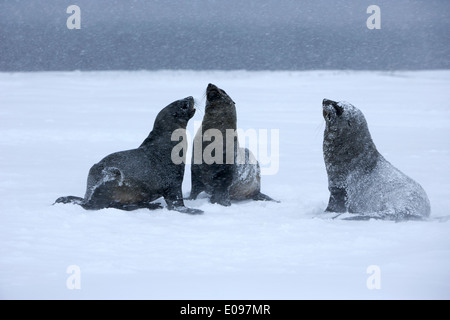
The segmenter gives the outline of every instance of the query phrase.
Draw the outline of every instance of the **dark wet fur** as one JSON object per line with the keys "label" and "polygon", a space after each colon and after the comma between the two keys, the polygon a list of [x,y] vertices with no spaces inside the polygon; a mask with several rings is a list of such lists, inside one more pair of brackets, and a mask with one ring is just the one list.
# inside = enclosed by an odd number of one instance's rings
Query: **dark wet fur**
{"label": "dark wet fur", "polygon": [[[251,177],[259,182],[250,181],[241,189],[237,189],[244,192],[234,195],[230,194],[232,186],[239,185],[235,184],[237,171],[236,164],[226,164],[225,159],[222,164],[208,164],[204,163],[200,164],[196,164],[192,160],[191,171],[191,183],[192,187],[189,199],[196,199],[199,194],[204,191],[211,195],[210,202],[219,204],[225,206],[231,205],[231,200],[238,200],[251,199],[261,201],[275,201],[270,197],[261,193],[259,189],[260,178],[259,173],[259,164],[254,169],[255,174]],[[227,95],[225,91],[209,83],[204,95],[206,99],[205,114],[202,124],[203,133],[209,129],[216,129],[221,131],[225,138],[224,132],[228,129],[236,130],[236,125],[237,119],[234,101]],[[235,144],[235,158],[239,147],[236,137]],[[208,145],[201,141],[198,145],[202,145],[202,156],[206,145]],[[197,145],[194,139],[194,150]],[[255,184],[259,186],[255,190]],[[224,159],[226,158],[224,151]]]}
{"label": "dark wet fur", "polygon": [[151,210],[161,208],[161,204],[152,202],[161,197],[165,199],[168,209],[190,214],[201,214],[201,210],[186,208],[184,205],[181,188],[184,174],[184,162],[176,165],[171,158],[171,151],[180,141],[171,141],[171,135],[175,129],[185,129],[188,122],[195,113],[193,97],[189,97],[174,102],[159,112],[152,131],[138,148],[114,153],[104,158],[90,169],[88,177],[86,193],[84,198],[72,196],[58,198],[54,203],[70,203],[79,205],[88,210],[96,210],[104,208],[114,208],[129,211],[144,208]]}

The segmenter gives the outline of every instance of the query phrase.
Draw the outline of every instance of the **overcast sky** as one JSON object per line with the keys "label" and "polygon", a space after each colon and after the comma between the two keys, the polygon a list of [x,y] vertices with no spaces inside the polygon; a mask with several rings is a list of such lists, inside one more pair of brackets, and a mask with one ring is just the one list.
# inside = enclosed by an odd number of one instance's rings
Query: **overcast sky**
{"label": "overcast sky", "polygon": [[[362,69],[381,70],[450,68],[450,0],[417,1],[393,0],[376,1],[354,0],[341,1],[257,0],[191,0],[187,1],[163,0],[21,0],[0,0],[0,71],[78,70],[145,69],[230,69],[268,70],[343,69]],[[369,30],[365,24],[370,15],[366,11],[371,4],[379,5],[381,14],[381,30]],[[69,30],[65,24],[70,15],[65,11],[69,5],[78,5],[81,11],[80,29]]]}

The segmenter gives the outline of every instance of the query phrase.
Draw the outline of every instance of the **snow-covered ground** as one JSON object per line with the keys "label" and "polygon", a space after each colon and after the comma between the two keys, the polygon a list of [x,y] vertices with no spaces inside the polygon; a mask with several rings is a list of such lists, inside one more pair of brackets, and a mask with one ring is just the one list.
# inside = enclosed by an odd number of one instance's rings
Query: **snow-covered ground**
{"label": "snow-covered ground", "polygon": [[[231,299],[387,299],[450,298],[450,221],[438,221],[437,217],[450,217],[450,111],[449,102],[450,71],[394,72],[344,72],[327,71],[301,72],[144,71],[134,72],[0,73],[0,298],[62,298]],[[276,203],[246,201],[226,207],[209,204],[205,196],[195,201],[185,201],[188,206],[205,210],[205,215],[192,216],[166,210],[125,212],[113,209],[89,212],[76,205],[51,205],[58,196],[84,195],[88,170],[95,163],[111,152],[135,148],[146,138],[160,109],[175,100],[191,95],[197,100],[197,113],[188,126],[194,136],[194,122],[202,119],[205,100],[204,91],[210,82],[226,90],[236,103],[238,114],[238,126],[244,130],[279,129],[279,166],[276,174],[262,176],[262,191],[282,202]],[[396,223],[385,221],[338,221],[320,217],[328,201],[327,179],[322,155],[323,121],[321,106],[322,98],[348,101],[363,110],[377,148],[391,163],[421,184],[428,193],[432,207],[432,221]],[[187,196],[190,190],[190,171],[188,166],[182,189]],[[379,289],[368,289],[377,282],[381,285]],[[80,289],[68,289],[79,283]]]}

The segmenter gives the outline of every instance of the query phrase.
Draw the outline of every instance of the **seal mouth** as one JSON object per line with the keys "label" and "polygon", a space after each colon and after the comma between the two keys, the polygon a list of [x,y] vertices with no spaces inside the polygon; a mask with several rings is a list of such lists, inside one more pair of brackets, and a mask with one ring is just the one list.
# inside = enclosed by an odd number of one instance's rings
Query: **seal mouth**
{"label": "seal mouth", "polygon": [[323,104],[322,102],[323,108],[323,115],[326,120],[331,120],[332,116],[332,111],[334,108],[334,111],[337,116],[341,116],[343,114],[344,110],[344,108],[338,104],[338,102],[327,99],[323,99]]}
{"label": "seal mouth", "polygon": [[195,114],[196,110],[194,106],[195,106],[195,101],[193,97],[191,96],[190,96],[186,98],[185,99],[187,103],[186,107],[188,110],[189,118],[193,118],[191,117]]}

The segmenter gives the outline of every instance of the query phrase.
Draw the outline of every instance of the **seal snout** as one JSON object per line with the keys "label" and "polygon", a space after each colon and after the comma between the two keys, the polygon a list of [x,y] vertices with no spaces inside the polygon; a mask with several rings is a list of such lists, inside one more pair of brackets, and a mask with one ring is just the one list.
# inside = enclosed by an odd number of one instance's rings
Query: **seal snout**
{"label": "seal snout", "polygon": [[189,116],[191,117],[195,114],[196,110],[194,106],[195,106],[195,101],[193,97],[191,96],[189,96],[184,99],[186,102],[186,104],[184,108],[189,110]]}
{"label": "seal snout", "polygon": [[332,116],[332,111],[330,106],[335,102],[331,100],[325,98],[322,103],[323,109],[323,116],[325,120],[331,120]]}
{"label": "seal snout", "polygon": [[207,100],[210,102],[217,100],[219,100],[221,97],[220,89],[216,86],[213,84],[209,83],[207,87],[206,94]]}
{"label": "seal snout", "polygon": [[211,83],[209,83],[207,87],[207,91],[212,90],[217,90],[218,88],[218,87]]}
{"label": "seal snout", "polygon": [[206,95],[211,95],[219,92],[219,88],[213,84],[209,83],[207,87],[206,93],[208,94]]}
{"label": "seal snout", "polygon": [[335,111],[337,116],[341,116],[344,111],[344,107],[340,106],[338,102],[331,100],[327,99],[323,99],[323,104],[322,102],[323,107],[323,111],[324,117],[326,117],[330,118],[330,106],[334,108]]}
{"label": "seal snout", "polygon": [[195,102],[194,98],[191,96],[187,97],[186,99],[188,103],[189,107],[194,108]]}
{"label": "seal snout", "polygon": [[324,100],[323,98],[323,106],[331,105],[332,104],[336,104],[336,102],[325,98]]}

